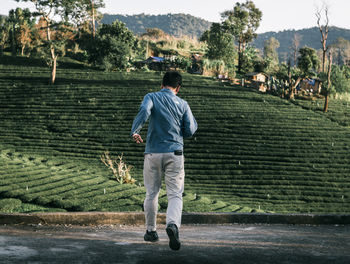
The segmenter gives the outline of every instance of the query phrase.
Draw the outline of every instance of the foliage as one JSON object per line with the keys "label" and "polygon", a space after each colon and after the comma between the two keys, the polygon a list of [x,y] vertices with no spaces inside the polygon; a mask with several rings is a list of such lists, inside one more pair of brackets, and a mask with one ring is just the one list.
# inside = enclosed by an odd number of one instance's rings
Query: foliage
{"label": "foliage", "polygon": [[257,34],[255,33],[259,26],[262,18],[262,13],[255,5],[252,1],[248,0],[244,3],[239,3],[238,1],[232,10],[228,10],[222,13],[222,17],[223,21],[222,23],[224,30],[233,36],[238,43],[238,52],[239,56],[238,61],[238,72],[241,72],[242,68],[244,52],[246,45],[252,41],[257,37]]}
{"label": "foliage", "polygon": [[8,20],[8,19],[3,16],[0,16],[0,55],[1,57],[3,55],[3,51],[7,42],[8,42],[9,38],[10,30],[11,26]]}
{"label": "foliage", "polygon": [[316,75],[316,72],[318,67],[320,63],[320,61],[316,53],[316,50],[313,49],[308,47],[304,47],[299,50],[300,57],[299,55],[298,60],[298,67],[302,72],[304,76],[308,76],[311,77]]}
{"label": "foliage", "polygon": [[322,86],[322,90],[327,92],[329,94],[336,94],[334,93],[340,94],[349,93],[350,91],[350,79],[347,75],[349,68],[348,66],[339,66],[334,64],[332,65],[331,78],[331,85],[330,89],[328,89],[328,85],[327,74],[325,73],[320,73],[319,77],[323,80]]}
{"label": "foliage", "polygon": [[204,41],[207,43],[208,47],[206,55],[210,60],[222,60],[228,68],[234,68],[234,64],[236,55],[233,36],[229,34],[224,31],[221,24],[217,23],[213,23],[210,29],[203,34],[200,41]]}
{"label": "foliage", "polygon": [[[257,38],[252,42],[252,45],[256,46],[259,50],[263,50],[265,41],[273,37],[280,42],[280,47],[278,48],[279,60],[282,62],[287,62],[288,58],[292,52],[291,48],[291,44],[295,34],[300,35],[300,42],[299,47],[308,46],[317,50],[321,49],[320,35],[320,31],[316,26],[311,28],[304,29],[298,30],[285,30],[278,32],[269,32],[258,34]],[[342,38],[346,40],[350,41],[350,30],[336,27],[329,27],[330,33],[328,37],[328,42],[331,46],[336,43],[338,38]],[[340,58],[343,59],[343,57]]]}
{"label": "foliage", "polygon": [[130,30],[136,34],[141,35],[146,33],[147,29],[158,28],[167,34],[172,35],[177,37],[188,36],[194,38],[199,38],[205,30],[209,29],[211,23],[203,19],[195,17],[190,15],[182,14],[151,15],[144,14],[134,15],[114,15],[104,14],[103,18],[101,22],[104,24],[109,24],[113,23],[116,19],[125,23]]}
{"label": "foliage", "polygon": [[339,37],[336,41],[336,42],[329,46],[334,50],[335,50],[334,55],[335,60],[334,60],[337,64],[338,65],[349,65],[350,67],[350,40],[344,39],[343,37]]}
{"label": "foliage", "polygon": [[110,71],[116,69],[125,69],[129,66],[129,62],[131,58],[133,49],[134,49],[136,42],[135,38],[132,32],[127,29],[124,23],[119,21],[115,21],[112,25],[104,24],[99,30],[95,40],[91,44],[88,51],[89,53],[89,61],[100,67],[105,70]]}
{"label": "foliage", "polygon": [[278,54],[277,50],[280,46],[280,44],[278,40],[273,37],[272,37],[264,42],[264,56],[265,60],[267,58],[271,59],[273,63],[278,64],[279,59],[278,58]]}
{"label": "foliage", "polygon": [[165,38],[167,35],[164,31],[158,28],[146,28],[146,33],[142,34],[141,37],[147,37],[152,39],[156,39]]}
{"label": "foliage", "polygon": [[[258,51],[255,47],[248,45],[245,49],[243,53],[241,65],[241,72],[245,73],[252,72],[256,70],[257,70],[260,59],[258,52]],[[265,63],[264,66],[262,70],[260,71],[264,71],[266,67],[265,68]]]}
{"label": "foliage", "polygon": [[203,74],[207,76],[213,76],[217,77],[219,75],[225,75],[228,69],[227,69],[224,61],[222,60],[214,60],[204,59],[203,62]]}
{"label": "foliage", "polygon": [[[34,5],[36,10],[32,15],[37,16],[42,20],[42,27],[46,32],[45,38],[41,40],[43,47],[40,51],[41,51],[51,70],[51,84],[55,83],[56,78],[57,58],[64,53],[64,49],[67,42],[71,35],[66,33],[73,29],[70,23],[77,14],[75,11],[74,6],[75,0],[15,0],[18,2],[32,2]],[[60,20],[54,20],[60,18]],[[53,36],[54,33],[57,36]]]}

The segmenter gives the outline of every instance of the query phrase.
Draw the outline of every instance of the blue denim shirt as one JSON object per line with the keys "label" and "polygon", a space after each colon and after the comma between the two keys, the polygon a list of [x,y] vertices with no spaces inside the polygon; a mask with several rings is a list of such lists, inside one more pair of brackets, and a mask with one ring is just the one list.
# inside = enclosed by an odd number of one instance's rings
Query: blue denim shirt
{"label": "blue denim shirt", "polygon": [[187,102],[174,94],[171,90],[164,88],[159,91],[152,93],[148,93],[144,98],[137,115],[134,120],[131,131],[131,136],[134,134],[138,134],[147,120],[149,119],[149,123],[147,137],[145,153],[163,153],[172,152],[176,150],[183,150],[183,138],[191,137],[197,129],[197,123]]}

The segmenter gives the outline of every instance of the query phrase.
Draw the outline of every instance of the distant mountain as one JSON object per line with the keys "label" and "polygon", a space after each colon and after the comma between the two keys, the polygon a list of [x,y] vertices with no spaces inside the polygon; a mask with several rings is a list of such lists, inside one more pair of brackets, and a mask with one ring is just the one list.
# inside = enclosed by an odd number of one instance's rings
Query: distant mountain
{"label": "distant mountain", "polygon": [[[278,50],[280,61],[284,61],[288,56],[291,52],[291,48],[294,35],[295,34],[301,35],[300,47],[307,46],[316,49],[316,50],[321,49],[321,35],[319,30],[317,27],[305,29],[299,30],[288,30],[277,32],[268,32],[259,34],[256,40],[252,44],[261,51],[264,47],[264,42],[272,37],[276,38],[280,43],[280,47]],[[330,27],[328,36],[327,45],[334,43],[340,37],[341,37],[350,41],[350,30],[336,27]]]}
{"label": "distant mountain", "polygon": [[146,32],[145,29],[148,28],[158,28],[171,35],[177,36],[181,36],[185,35],[199,38],[203,32],[210,28],[212,23],[200,18],[185,14],[178,14],[156,15],[138,14],[140,15],[116,15],[104,14],[103,18],[101,22],[107,24],[111,24],[117,19],[126,24],[127,27],[136,34],[141,34]]}

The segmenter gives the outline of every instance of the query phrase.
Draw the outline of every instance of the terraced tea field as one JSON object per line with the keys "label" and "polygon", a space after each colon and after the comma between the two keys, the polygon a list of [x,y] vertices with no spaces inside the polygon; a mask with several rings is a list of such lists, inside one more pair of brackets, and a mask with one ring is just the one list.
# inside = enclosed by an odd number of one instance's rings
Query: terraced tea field
{"label": "terraced tea field", "polygon": [[[0,164],[0,197],[26,208],[45,206],[49,210],[109,210],[118,211],[141,210],[144,192],[142,185],[143,146],[134,144],[129,136],[132,121],[145,93],[159,90],[162,75],[155,73],[107,73],[86,69],[59,69],[57,85],[49,86],[47,68],[4,65],[0,63]],[[199,76],[184,75],[184,86],[179,95],[188,101],[199,124],[195,137],[185,141],[186,170],[185,211],[254,211],[334,213],[350,212],[349,198],[350,194],[350,128],[331,120],[328,116],[275,97],[237,86],[224,85],[210,79]],[[111,178],[111,174],[98,158],[107,149],[115,156],[123,153],[127,163],[134,166],[133,175],[138,181],[136,185],[120,185]],[[161,209],[166,207],[165,192],[162,190]]]}

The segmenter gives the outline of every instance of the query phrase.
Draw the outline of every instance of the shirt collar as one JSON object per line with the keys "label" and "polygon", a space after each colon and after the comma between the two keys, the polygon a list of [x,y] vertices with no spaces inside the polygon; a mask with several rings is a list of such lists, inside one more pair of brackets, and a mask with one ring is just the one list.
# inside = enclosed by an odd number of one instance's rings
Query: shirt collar
{"label": "shirt collar", "polygon": [[162,88],[161,91],[163,92],[172,93],[170,94],[175,95],[174,92],[169,89],[165,88]]}

